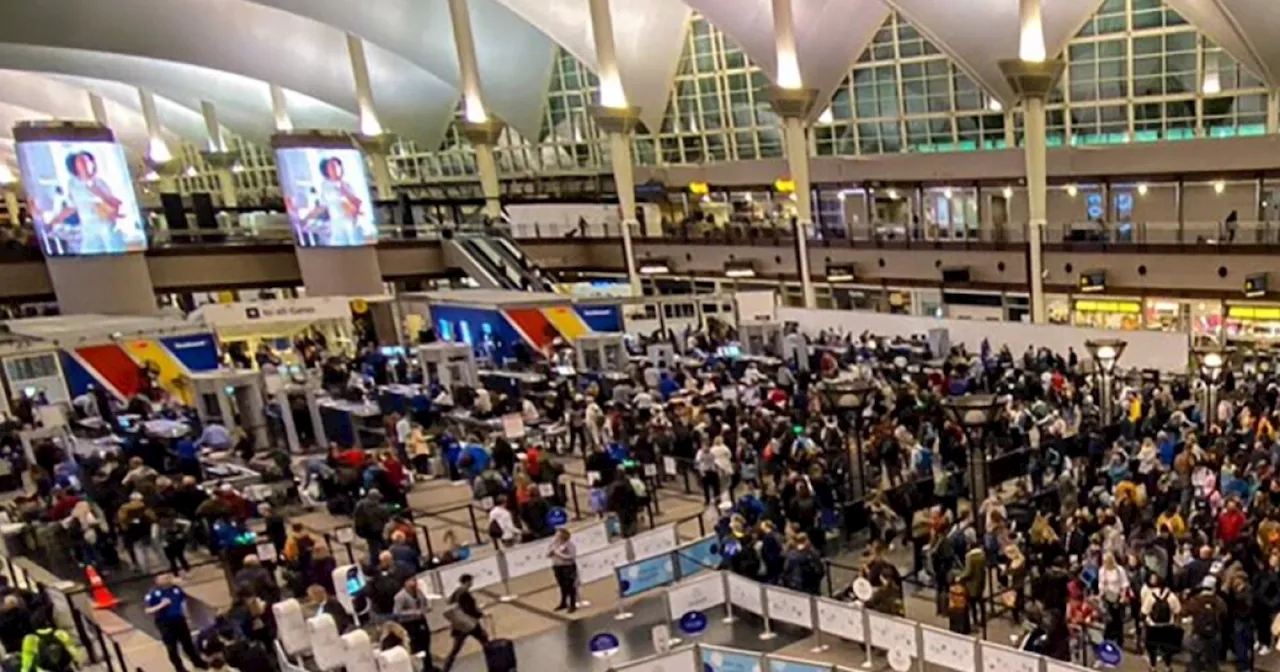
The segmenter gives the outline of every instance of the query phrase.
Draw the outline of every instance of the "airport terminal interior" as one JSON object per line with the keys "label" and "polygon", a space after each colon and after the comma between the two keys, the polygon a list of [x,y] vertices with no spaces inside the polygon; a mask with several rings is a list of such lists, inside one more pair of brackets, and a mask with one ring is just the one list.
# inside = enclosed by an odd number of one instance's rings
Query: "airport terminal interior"
{"label": "airport terminal interior", "polygon": [[64,0],[14,3],[0,23],[0,660],[2,672],[512,672],[550,667],[648,672],[1049,672],[1280,669],[1280,296],[1268,288],[1280,239],[1280,22],[1265,0],[368,0]]}

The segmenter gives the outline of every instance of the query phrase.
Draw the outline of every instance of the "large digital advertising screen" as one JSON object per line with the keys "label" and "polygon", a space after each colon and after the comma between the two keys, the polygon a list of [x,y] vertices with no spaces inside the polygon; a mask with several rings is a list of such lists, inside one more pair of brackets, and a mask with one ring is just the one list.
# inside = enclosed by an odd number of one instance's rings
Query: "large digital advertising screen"
{"label": "large digital advertising screen", "polygon": [[15,128],[16,148],[23,187],[37,236],[46,256],[104,255],[143,251],[147,248],[146,231],[123,148],[115,142],[108,129],[100,129],[95,133],[69,133],[80,137],[57,139],[54,131],[21,134]]}
{"label": "large digital advertising screen", "polygon": [[370,193],[364,157],[361,151],[348,143],[344,146],[337,142],[320,142],[318,146],[305,146],[304,138],[289,138],[283,141],[279,135],[275,139],[278,177],[296,244],[302,247],[347,247],[375,244],[377,240],[374,203]]}

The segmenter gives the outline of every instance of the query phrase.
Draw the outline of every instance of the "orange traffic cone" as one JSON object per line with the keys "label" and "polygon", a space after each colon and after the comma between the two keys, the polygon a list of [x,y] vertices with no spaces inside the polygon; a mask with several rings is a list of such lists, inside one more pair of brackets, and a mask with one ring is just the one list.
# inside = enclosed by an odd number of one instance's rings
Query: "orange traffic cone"
{"label": "orange traffic cone", "polygon": [[90,565],[86,567],[86,576],[91,588],[91,593],[94,609],[110,609],[118,605],[119,601],[109,590],[105,585],[94,567]]}

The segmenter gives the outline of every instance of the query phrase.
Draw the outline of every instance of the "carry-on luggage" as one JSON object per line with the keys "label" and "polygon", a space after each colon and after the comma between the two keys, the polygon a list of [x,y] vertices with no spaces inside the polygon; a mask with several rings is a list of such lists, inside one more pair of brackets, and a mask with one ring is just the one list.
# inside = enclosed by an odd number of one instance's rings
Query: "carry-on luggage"
{"label": "carry-on luggage", "polygon": [[515,672],[517,668],[516,655],[514,645],[511,639],[493,639],[484,645],[484,656],[488,672]]}

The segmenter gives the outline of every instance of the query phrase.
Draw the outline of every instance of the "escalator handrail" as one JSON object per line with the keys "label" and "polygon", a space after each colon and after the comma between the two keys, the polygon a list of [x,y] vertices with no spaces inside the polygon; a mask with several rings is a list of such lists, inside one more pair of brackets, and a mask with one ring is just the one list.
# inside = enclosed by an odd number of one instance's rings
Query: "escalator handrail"
{"label": "escalator handrail", "polygon": [[466,244],[467,249],[501,285],[508,289],[522,289],[524,284],[524,278],[514,269],[500,259],[494,259],[490,249],[485,249],[488,245],[480,245],[480,236],[464,236],[460,237]]}

